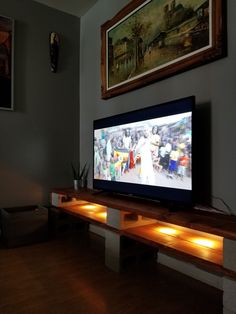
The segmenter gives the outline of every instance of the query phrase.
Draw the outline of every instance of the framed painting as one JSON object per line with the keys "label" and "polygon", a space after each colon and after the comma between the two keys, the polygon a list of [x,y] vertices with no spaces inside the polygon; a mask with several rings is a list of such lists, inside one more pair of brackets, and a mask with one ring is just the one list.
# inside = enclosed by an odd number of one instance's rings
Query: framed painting
{"label": "framed painting", "polygon": [[102,41],[101,60],[102,90],[102,98],[104,99],[118,95],[179,73],[222,57],[226,55],[225,9],[222,5],[227,1],[219,0],[133,0],[125,7],[113,18],[101,26],[101,37]]}
{"label": "framed painting", "polygon": [[14,20],[8,17],[0,16],[0,109],[13,110],[13,42],[14,24]]}

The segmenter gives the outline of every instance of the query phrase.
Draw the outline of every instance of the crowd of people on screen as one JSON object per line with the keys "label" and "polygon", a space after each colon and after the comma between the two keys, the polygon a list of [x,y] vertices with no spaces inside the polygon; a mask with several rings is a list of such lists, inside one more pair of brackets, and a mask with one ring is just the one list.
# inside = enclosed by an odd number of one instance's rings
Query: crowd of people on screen
{"label": "crowd of people on screen", "polygon": [[94,146],[94,177],[98,179],[116,181],[122,181],[122,176],[127,176],[131,169],[135,169],[138,171],[132,172],[131,181],[137,183],[155,185],[156,175],[163,174],[170,179],[183,179],[187,176],[191,176],[191,120],[186,118],[182,123],[176,123],[172,125],[155,126],[149,126],[148,124],[133,128],[117,129],[113,130],[105,129],[95,133]]}

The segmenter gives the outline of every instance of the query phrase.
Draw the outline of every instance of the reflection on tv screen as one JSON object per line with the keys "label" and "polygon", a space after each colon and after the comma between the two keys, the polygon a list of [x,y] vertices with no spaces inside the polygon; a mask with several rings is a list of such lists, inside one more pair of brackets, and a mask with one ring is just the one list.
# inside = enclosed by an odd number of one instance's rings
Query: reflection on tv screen
{"label": "reflection on tv screen", "polygon": [[178,114],[152,119],[94,130],[94,179],[147,185],[165,187],[188,190],[192,190],[191,165],[192,123],[192,112]]}

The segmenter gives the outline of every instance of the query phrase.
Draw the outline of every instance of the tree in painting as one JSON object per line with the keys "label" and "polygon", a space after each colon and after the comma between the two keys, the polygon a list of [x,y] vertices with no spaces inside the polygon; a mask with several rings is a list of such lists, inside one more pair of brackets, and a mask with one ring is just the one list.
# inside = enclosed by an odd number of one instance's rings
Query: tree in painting
{"label": "tree in painting", "polygon": [[108,88],[118,85],[130,80],[168,65],[199,51],[208,48],[210,44],[209,9],[209,0],[153,0],[146,3],[114,27],[107,32],[108,44]]}

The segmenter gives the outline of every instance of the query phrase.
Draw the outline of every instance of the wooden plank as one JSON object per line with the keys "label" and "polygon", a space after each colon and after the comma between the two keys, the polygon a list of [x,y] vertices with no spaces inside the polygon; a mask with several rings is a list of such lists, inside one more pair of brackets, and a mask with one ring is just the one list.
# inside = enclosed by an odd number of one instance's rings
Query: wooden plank
{"label": "wooden plank", "polygon": [[174,212],[169,211],[166,207],[160,205],[160,203],[154,201],[119,195],[115,195],[107,193],[96,194],[96,192],[89,189],[78,191],[71,189],[54,189],[52,192],[71,196],[80,199],[82,199],[105,206],[121,210],[129,211],[146,217],[153,218],[158,220],[175,224],[189,228],[218,235],[229,239],[236,240],[236,216],[232,216],[215,213],[201,211],[190,208],[185,209]]}
{"label": "wooden plank", "polygon": [[[112,231],[116,233],[120,233],[119,230],[118,230],[106,224],[106,220],[104,217],[87,212],[83,209],[80,209],[80,205],[72,205],[74,206],[62,207],[58,207],[59,211],[60,209],[61,211],[72,215],[88,222],[101,227],[108,230]],[[102,213],[103,213],[103,211],[99,212]]]}
{"label": "wooden plank", "polygon": [[[52,192],[83,200],[97,204],[102,205],[103,210],[107,207],[113,208],[141,215],[145,217],[157,219],[162,222],[174,224],[197,231],[204,232],[234,240],[236,240],[236,217],[220,214],[191,209],[187,209],[174,212],[170,211],[156,202],[147,200],[134,198],[120,195],[102,194],[97,194],[92,190],[87,189],[80,191],[76,191],[72,189],[54,189]],[[99,218],[94,215],[89,214],[77,205],[60,208],[62,211],[66,212],[85,220],[133,239],[158,248],[162,251],[166,253],[194,264],[198,267],[202,268],[212,273],[236,279],[236,273],[222,267],[223,261],[222,244],[216,249],[205,248],[197,246],[193,246],[188,240],[171,237],[163,234],[154,233],[151,229],[156,227],[157,224],[132,228],[120,231],[107,225],[104,218]],[[184,235],[191,234],[191,230]]]}
{"label": "wooden plank", "polygon": [[193,256],[197,258],[208,262],[214,264],[222,266],[222,248],[216,250],[194,244],[186,240],[174,237],[169,235],[163,234],[156,232],[156,227],[157,229],[158,224],[153,224],[155,225],[151,225],[145,226],[132,228],[124,230],[122,233],[129,237],[136,238],[136,240],[142,241],[142,239],[145,239],[145,243],[155,246],[160,247],[163,249],[170,249],[178,251],[190,256]]}

